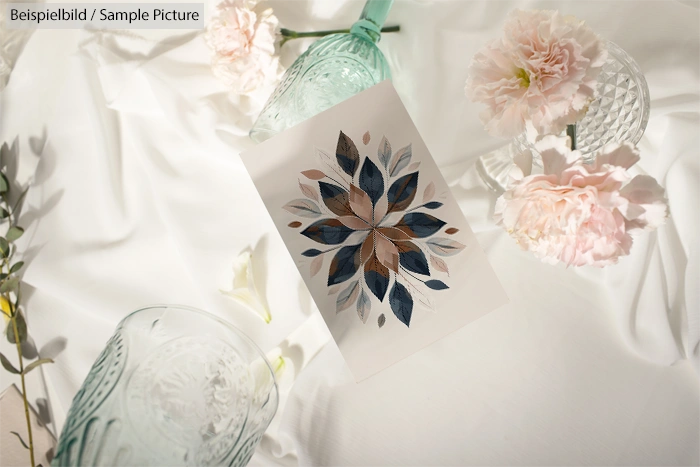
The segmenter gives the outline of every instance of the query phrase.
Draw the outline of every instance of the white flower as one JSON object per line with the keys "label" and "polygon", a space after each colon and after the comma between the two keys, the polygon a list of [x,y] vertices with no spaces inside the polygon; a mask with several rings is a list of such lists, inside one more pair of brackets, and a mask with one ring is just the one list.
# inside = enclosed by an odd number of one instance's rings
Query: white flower
{"label": "white flower", "polygon": [[272,318],[267,306],[258,291],[254,280],[252,256],[251,252],[247,250],[240,253],[234,264],[234,268],[233,289],[229,291],[220,290],[223,294],[231,298],[244,305],[252,311],[258,314],[266,323],[270,322]]}
{"label": "white flower", "polygon": [[256,1],[246,0],[228,0],[219,4],[211,21],[207,28],[206,40],[213,52],[212,63],[212,72],[237,94],[250,94],[261,88],[276,84],[283,72],[275,46],[279,22],[270,8],[266,9],[260,8]]}

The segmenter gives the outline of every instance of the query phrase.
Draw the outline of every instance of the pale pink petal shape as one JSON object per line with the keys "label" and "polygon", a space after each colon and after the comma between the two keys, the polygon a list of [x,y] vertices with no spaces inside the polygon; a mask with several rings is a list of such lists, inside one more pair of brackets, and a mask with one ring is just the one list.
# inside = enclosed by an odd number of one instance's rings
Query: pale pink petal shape
{"label": "pale pink petal shape", "polygon": [[628,169],[638,162],[640,159],[640,155],[639,151],[635,146],[628,142],[624,143],[611,143],[605,146],[598,154],[593,165],[589,168],[591,172],[600,170],[605,165],[612,165],[621,167]]}
{"label": "pale pink petal shape", "polygon": [[375,234],[375,252],[379,262],[389,269],[398,272],[399,258],[399,253],[397,248],[394,244],[381,234]]}
{"label": "pale pink petal shape", "polygon": [[372,222],[373,205],[370,197],[360,188],[354,185],[350,185],[350,189],[349,200],[350,206],[355,214],[362,219],[370,223]]}

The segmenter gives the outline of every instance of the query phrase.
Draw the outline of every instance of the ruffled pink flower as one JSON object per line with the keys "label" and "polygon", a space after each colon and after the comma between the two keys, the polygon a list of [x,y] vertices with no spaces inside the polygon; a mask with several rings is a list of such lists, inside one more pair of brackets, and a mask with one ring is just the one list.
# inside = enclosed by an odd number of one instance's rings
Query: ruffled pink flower
{"label": "ruffled pink flower", "polygon": [[509,15],[504,25],[504,37],[489,43],[475,55],[470,66],[465,92],[472,101],[484,103],[487,107],[480,115],[489,133],[495,136],[510,138],[517,136],[525,130],[526,121],[530,121],[539,134],[558,134],[568,125],[582,118],[594,96],[597,78],[607,58],[607,51],[602,41],[585,23],[572,16],[562,16],[556,11],[535,10],[531,11],[514,10]]}
{"label": "ruffled pink flower", "polygon": [[639,160],[639,151],[629,143],[608,145],[599,152],[593,165],[583,165],[579,151],[570,151],[568,138],[546,136],[536,144],[537,151],[542,155],[544,174],[529,175],[528,167],[522,168],[524,177],[510,188],[497,200],[494,218],[516,241],[522,248],[531,251],[544,262],[554,264],[561,262],[575,266],[590,265],[601,267],[616,263],[619,257],[628,255],[633,242],[630,233],[636,230],[652,230],[663,224],[668,213],[664,190],[652,177],[645,175],[630,176],[627,169]]}
{"label": "ruffled pink flower", "polygon": [[219,4],[211,21],[207,28],[206,40],[213,52],[212,63],[212,72],[237,94],[249,94],[259,89],[276,83],[283,71],[275,47],[276,35],[279,24],[271,9],[260,9],[255,0],[228,0]]}

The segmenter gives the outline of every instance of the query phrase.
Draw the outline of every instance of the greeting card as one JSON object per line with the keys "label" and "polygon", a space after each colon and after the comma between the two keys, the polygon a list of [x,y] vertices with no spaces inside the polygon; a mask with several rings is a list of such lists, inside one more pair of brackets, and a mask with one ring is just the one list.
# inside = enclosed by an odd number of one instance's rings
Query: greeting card
{"label": "greeting card", "polygon": [[427,148],[391,83],[385,81],[245,152],[241,157],[337,344],[357,382],[368,377],[506,303],[507,297]]}

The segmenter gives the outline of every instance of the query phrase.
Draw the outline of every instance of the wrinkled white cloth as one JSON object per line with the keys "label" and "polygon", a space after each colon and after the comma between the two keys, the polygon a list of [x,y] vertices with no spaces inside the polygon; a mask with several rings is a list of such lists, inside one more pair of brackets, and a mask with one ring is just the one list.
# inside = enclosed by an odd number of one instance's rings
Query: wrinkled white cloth
{"label": "wrinkled white cloth", "polygon": [[[252,145],[246,134],[265,97],[235,98],[211,75],[208,50],[200,33],[36,31],[20,55],[7,88],[0,95],[0,136],[4,142],[19,136],[21,157],[31,157],[29,137],[47,136],[23,220],[30,330],[38,344],[65,336],[66,348],[43,371],[51,387],[54,416],[59,427],[72,398],[117,322],[131,311],[151,303],[179,303],[203,308],[236,324],[268,351],[299,327],[294,345],[284,344],[277,349],[298,361],[292,378],[285,377],[283,405],[254,458],[254,465],[698,465],[700,448],[698,363],[700,359],[699,236],[700,18],[696,2],[658,1],[640,2],[396,1],[387,24],[401,24],[402,33],[384,35],[380,45],[390,62],[395,85],[509,295],[511,303],[360,384],[355,384],[332,341],[312,360],[316,350],[328,340],[309,297],[237,154]],[[641,147],[640,170],[655,176],[668,191],[672,216],[658,232],[637,236],[631,255],[607,269],[551,267],[522,251],[490,220],[496,196],[481,184],[473,167],[477,156],[506,143],[487,136],[478,118],[479,107],[464,98],[463,87],[470,58],[486,41],[497,36],[506,13],[514,8],[557,8],[586,20],[596,32],[620,45],[637,60],[649,83],[653,110]],[[234,257],[246,247],[255,247],[266,279],[263,287],[274,320],[268,325],[218,292],[229,285]],[[283,25],[297,31],[345,27],[361,12],[361,2],[312,0],[301,2],[270,2]],[[294,41],[285,45],[283,60],[288,66],[310,41]]]}

